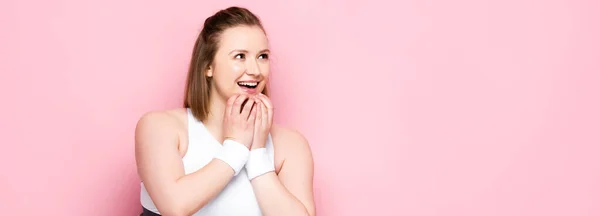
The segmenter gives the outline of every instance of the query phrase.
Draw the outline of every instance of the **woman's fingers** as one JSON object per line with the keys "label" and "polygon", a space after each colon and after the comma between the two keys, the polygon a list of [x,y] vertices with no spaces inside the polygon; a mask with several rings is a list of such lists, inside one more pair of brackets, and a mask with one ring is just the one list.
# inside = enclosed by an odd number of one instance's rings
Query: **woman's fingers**
{"label": "woman's fingers", "polygon": [[256,131],[256,128],[260,128],[262,124],[262,120],[264,115],[263,114],[262,109],[263,111],[262,105],[263,107],[262,102],[261,103],[259,99],[256,104],[254,109],[252,110],[255,111],[256,111],[255,128]]}
{"label": "woman's fingers", "polygon": [[225,111],[225,115],[227,116],[231,115],[232,110],[234,106],[234,104],[239,95],[237,94],[232,96],[227,100],[226,110]]}
{"label": "woman's fingers", "polygon": [[241,119],[250,122],[250,117],[254,112],[255,114],[252,121],[256,123],[255,126],[260,126],[264,128],[269,127],[272,121],[273,117],[273,109],[272,104],[270,100],[267,96],[260,94],[253,97],[245,94],[239,94],[233,96],[228,99],[226,109],[226,115],[239,115]]}
{"label": "woman's fingers", "polygon": [[259,94],[258,96],[265,105],[268,110],[273,109],[272,103],[271,103],[270,99],[266,96],[262,94]]}
{"label": "woman's fingers", "polygon": [[233,106],[232,114],[235,113],[237,115],[239,115],[242,109],[242,105],[244,102],[248,97],[248,95],[243,94],[238,96],[234,103],[234,108]]}
{"label": "woman's fingers", "polygon": [[[255,123],[257,116],[257,110],[255,107],[254,109],[250,108],[251,109],[250,114],[248,118],[248,123]],[[250,103],[252,102],[253,105],[255,103],[254,100],[250,99],[247,103],[246,105],[247,107],[249,102]],[[245,112],[246,108],[246,106],[244,109]],[[252,105],[249,106],[252,107]],[[250,101],[251,100],[253,101]]]}
{"label": "woman's fingers", "polygon": [[247,120],[250,114],[252,107],[254,104],[255,103],[253,98],[249,98],[247,102],[245,104],[242,111],[241,116],[244,120]]}
{"label": "woman's fingers", "polygon": [[269,111],[264,103],[261,103],[260,108],[261,106],[261,113],[262,117],[261,121],[262,127],[267,128],[269,124]]}
{"label": "woman's fingers", "polygon": [[260,94],[259,97],[264,104],[266,109],[266,115],[262,115],[266,117],[267,121],[267,122],[266,126],[270,126],[271,122],[272,124],[273,114],[273,110],[274,110],[271,102],[269,98],[266,96],[262,94]]}

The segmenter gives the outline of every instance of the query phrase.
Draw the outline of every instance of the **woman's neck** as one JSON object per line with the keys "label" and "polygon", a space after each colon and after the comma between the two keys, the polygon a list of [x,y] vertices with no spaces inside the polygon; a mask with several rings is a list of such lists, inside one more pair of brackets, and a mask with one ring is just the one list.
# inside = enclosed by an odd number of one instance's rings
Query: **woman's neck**
{"label": "woman's neck", "polygon": [[216,139],[220,142],[222,142],[222,130],[223,126],[224,112],[226,108],[226,101],[217,95],[211,95],[209,107],[209,112],[206,118],[203,122],[205,126],[214,137]]}

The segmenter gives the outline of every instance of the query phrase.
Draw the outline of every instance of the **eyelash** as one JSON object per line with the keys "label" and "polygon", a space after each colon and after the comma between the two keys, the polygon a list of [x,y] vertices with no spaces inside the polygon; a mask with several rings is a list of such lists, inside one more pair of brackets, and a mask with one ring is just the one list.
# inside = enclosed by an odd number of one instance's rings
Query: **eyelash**
{"label": "eyelash", "polygon": [[[243,53],[241,53],[236,55],[233,57],[237,59],[239,55],[240,56],[241,56],[242,59],[245,58],[245,54]],[[268,54],[261,54],[259,57],[260,59],[261,55],[263,59],[268,59],[268,57],[269,59]]]}

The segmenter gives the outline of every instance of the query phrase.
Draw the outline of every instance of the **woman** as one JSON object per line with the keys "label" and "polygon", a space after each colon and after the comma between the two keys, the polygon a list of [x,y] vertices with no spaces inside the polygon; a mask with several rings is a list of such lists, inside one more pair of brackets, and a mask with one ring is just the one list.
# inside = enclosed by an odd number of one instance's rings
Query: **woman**
{"label": "woman", "polygon": [[267,85],[270,70],[268,40],[260,20],[245,8],[231,7],[220,11],[205,20],[204,27],[195,44],[187,79],[184,108],[146,113],[138,122],[135,133],[137,169],[141,180],[141,202],[144,211],[141,215],[167,215],[171,216],[188,215],[213,215],[218,216],[237,215],[264,215],[268,216],[315,215],[313,192],[313,163],[311,151],[306,139],[299,132],[272,124],[273,108],[267,93]]}

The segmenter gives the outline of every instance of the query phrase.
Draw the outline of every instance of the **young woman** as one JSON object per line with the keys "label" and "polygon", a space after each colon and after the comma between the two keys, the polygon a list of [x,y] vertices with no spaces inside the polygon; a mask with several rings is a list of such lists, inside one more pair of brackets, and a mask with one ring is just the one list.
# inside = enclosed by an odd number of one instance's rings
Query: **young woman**
{"label": "young woman", "polygon": [[185,215],[238,216],[245,215],[252,216],[259,215],[272,216],[315,215],[313,192],[313,161],[309,144],[303,135],[291,129],[273,125],[273,106],[268,97],[267,85],[270,70],[268,40],[260,19],[245,8],[231,7],[220,11],[205,20],[203,28],[195,44],[187,79],[184,108],[149,112],[141,117],[135,130],[137,170],[141,179],[141,203],[144,215],[161,215],[176,216]]}

